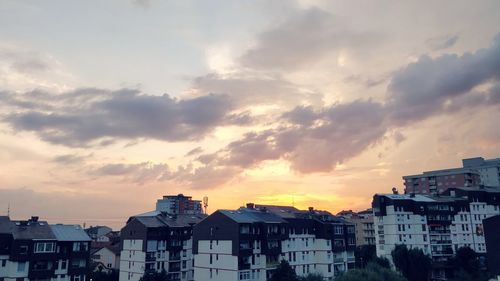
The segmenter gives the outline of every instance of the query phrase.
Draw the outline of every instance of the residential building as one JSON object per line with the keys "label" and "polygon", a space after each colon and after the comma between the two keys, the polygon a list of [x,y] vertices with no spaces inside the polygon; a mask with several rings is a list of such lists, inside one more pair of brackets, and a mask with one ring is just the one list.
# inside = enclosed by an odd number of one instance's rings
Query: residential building
{"label": "residential building", "polygon": [[56,281],[83,281],[87,280],[89,269],[89,250],[90,238],[79,225],[50,225],[36,217],[23,221],[14,221],[7,217],[0,217],[0,281],[9,281],[49,280]]}
{"label": "residential building", "polygon": [[500,158],[490,159],[486,160],[481,157],[473,157],[475,158],[462,159],[464,169],[465,168],[468,168],[476,170],[480,176],[481,183],[486,186],[493,186],[500,187]]}
{"label": "residential building", "polygon": [[483,221],[484,225],[485,238],[486,242],[487,257],[488,267],[489,271],[500,281],[500,218],[500,214],[486,219]]}
{"label": "residential building", "polygon": [[157,200],[156,207],[156,211],[165,212],[169,214],[201,214],[203,213],[201,201],[199,200],[192,200],[192,196],[184,196],[182,193],[177,195],[171,195],[163,196],[163,198]]}
{"label": "residential building", "polygon": [[297,274],[303,276],[309,273],[320,273],[328,280],[333,280],[334,276],[346,270],[354,267],[354,254],[355,244],[354,225],[327,212],[313,210],[301,211],[293,207],[282,206],[255,205],[251,203],[237,210],[218,210],[196,225],[193,230],[194,277],[196,281],[202,281],[215,280],[219,281],[250,280],[267,280],[281,260],[287,260],[295,270]]}
{"label": "residential building", "polygon": [[192,231],[193,226],[206,217],[204,214],[168,214],[164,212],[155,211],[130,217],[126,225],[121,231],[122,246],[120,258],[120,281],[138,281],[146,272],[158,272],[165,270],[168,276],[169,280],[177,281],[184,281],[193,280]]}
{"label": "residential building", "polygon": [[369,245],[375,245],[375,234],[373,210],[372,209],[368,209],[363,211],[357,212],[353,212],[352,210],[344,211],[339,212],[337,215],[354,224],[355,224],[356,246]]}
{"label": "residential building", "polygon": [[479,186],[481,185],[500,188],[500,158],[490,159],[487,160],[482,157],[466,158],[462,160],[463,167],[423,172],[422,174],[416,175],[403,176],[405,188],[405,193],[428,194],[437,194],[444,191],[448,188],[457,187]]}
{"label": "residential building", "polygon": [[432,257],[433,263],[433,280],[445,280],[449,273],[447,266],[448,259],[453,256],[457,249],[461,247],[469,247],[478,253],[484,255],[486,254],[486,245],[483,228],[483,220],[492,216],[500,214],[500,189],[480,186],[474,187],[451,188],[437,196],[417,194],[375,194],[372,205],[375,217],[374,225],[377,232],[376,239],[377,255],[392,260],[391,253],[397,244],[403,244],[411,248],[419,248]]}
{"label": "residential building", "polygon": [[110,236],[109,236],[113,231],[110,227],[106,226],[91,226],[85,230],[93,242],[110,242]]}
{"label": "residential building", "polygon": [[120,262],[120,244],[116,245],[108,245],[98,248],[91,248],[91,257],[93,264],[93,271],[97,271],[108,272],[108,273],[114,270],[119,270]]}
{"label": "residential building", "polygon": [[403,176],[406,194],[414,193],[419,194],[437,194],[444,191],[449,188],[473,186],[479,186],[481,183],[481,178],[479,173],[475,169],[465,168],[458,168],[452,169],[430,171],[425,172],[419,175]]}

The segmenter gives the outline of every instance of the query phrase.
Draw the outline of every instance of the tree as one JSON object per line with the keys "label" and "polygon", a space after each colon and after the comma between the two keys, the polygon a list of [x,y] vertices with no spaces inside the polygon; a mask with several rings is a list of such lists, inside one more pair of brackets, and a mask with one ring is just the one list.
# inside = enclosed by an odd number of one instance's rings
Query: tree
{"label": "tree", "polygon": [[299,281],[299,279],[296,274],[294,269],[290,266],[288,262],[284,260],[282,260],[273,273],[269,281]]}
{"label": "tree", "polygon": [[157,271],[149,272],[145,273],[140,279],[139,281],[166,281],[169,279],[165,270],[160,271],[162,272],[155,272]]}
{"label": "tree", "polygon": [[300,277],[299,280],[302,281],[324,281],[324,277],[320,274],[308,274],[308,275],[304,277]]}
{"label": "tree", "polygon": [[96,271],[94,271],[90,273],[90,279],[93,281],[118,281],[119,279],[119,274],[117,270],[112,270],[108,272],[100,270]]}
{"label": "tree", "polygon": [[381,266],[382,267],[389,269],[391,269],[391,265],[389,260],[387,258],[383,257],[375,257],[372,262]]}
{"label": "tree", "polygon": [[364,269],[359,269],[351,270],[344,273],[335,279],[335,281],[407,281],[402,275],[390,269],[373,262],[369,262]]}
{"label": "tree", "polygon": [[377,257],[376,254],[376,249],[375,245],[360,245],[362,246],[358,246],[355,250],[355,257],[356,267],[359,268],[364,268],[368,263],[372,261]]}
{"label": "tree", "polygon": [[468,247],[460,247],[457,251],[455,256],[451,259],[449,264],[453,267],[453,275],[452,280],[459,281],[477,280],[478,281],[488,280],[489,278],[487,273],[481,270],[481,265],[479,261],[479,256],[475,251]]}
{"label": "tree", "polygon": [[395,267],[410,281],[424,281],[429,279],[431,268],[431,258],[425,254],[423,252],[421,249],[415,248],[410,250],[409,251],[405,245],[397,245],[391,253]]}

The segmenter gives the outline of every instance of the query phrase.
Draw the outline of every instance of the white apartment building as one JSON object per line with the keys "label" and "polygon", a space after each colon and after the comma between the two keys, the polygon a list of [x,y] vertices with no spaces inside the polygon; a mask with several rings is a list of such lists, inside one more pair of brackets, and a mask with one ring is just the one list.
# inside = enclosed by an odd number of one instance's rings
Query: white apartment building
{"label": "white apartment building", "polygon": [[376,194],[372,202],[375,217],[374,223],[376,232],[376,239],[377,255],[392,260],[391,253],[397,244],[403,244],[410,248],[419,248],[432,257],[434,266],[432,279],[445,281],[447,274],[444,264],[460,247],[469,247],[478,253],[485,254],[486,248],[482,220],[500,213],[500,190],[495,188],[475,187],[465,187],[463,188],[451,188],[438,196],[434,196],[407,194],[403,195],[397,194]]}

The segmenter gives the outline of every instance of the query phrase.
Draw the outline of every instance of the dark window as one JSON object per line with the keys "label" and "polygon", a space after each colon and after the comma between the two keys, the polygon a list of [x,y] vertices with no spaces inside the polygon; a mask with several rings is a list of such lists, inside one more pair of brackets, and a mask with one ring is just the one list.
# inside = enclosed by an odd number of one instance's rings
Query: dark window
{"label": "dark window", "polygon": [[24,278],[16,278],[16,281],[24,281]]}
{"label": "dark window", "polygon": [[[6,265],[7,260],[2,260],[1,265],[3,267],[7,266]],[[1,279],[0,281],[2,281]]]}

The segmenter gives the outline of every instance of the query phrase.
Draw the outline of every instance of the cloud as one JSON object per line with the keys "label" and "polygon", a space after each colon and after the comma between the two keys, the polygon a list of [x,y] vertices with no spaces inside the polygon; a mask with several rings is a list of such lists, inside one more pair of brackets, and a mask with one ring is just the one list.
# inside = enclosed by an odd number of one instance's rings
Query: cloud
{"label": "cloud", "polygon": [[449,48],[455,45],[459,38],[459,36],[457,35],[448,35],[444,36],[431,38],[427,40],[425,42],[428,47],[435,51]]}
{"label": "cloud", "polygon": [[68,165],[72,165],[79,164],[83,163],[86,158],[91,157],[89,156],[84,156],[69,154],[64,154],[66,155],[61,155],[57,156],[52,159],[52,162],[59,164]]}
{"label": "cloud", "polygon": [[[41,139],[50,143],[76,147],[122,139],[134,140],[139,139],[154,139],[166,141],[176,141],[199,140],[216,127],[227,122],[241,123],[240,119],[230,114],[234,106],[227,96],[211,94],[188,99],[179,100],[166,95],[158,96],[142,94],[138,91],[126,89],[114,91],[83,89],[59,95],[54,95],[43,92],[28,92],[21,97],[10,101],[13,106],[22,101],[29,101],[29,104],[21,105],[23,111],[7,114],[3,121],[11,125],[14,130],[35,132]],[[12,99],[12,95],[3,95],[4,100]],[[36,103],[34,96],[38,97]]]}
{"label": "cloud", "polygon": [[123,178],[124,180],[131,181],[138,184],[144,184],[148,182],[155,181],[162,181],[170,178],[170,170],[168,165],[163,163],[157,164],[149,162],[142,162],[144,163],[132,164],[125,164],[121,163],[107,164],[95,169],[91,170],[90,174],[94,176],[115,176]]}
{"label": "cloud", "polygon": [[433,58],[426,56],[421,56],[417,62],[410,64],[394,73],[389,86],[389,102],[392,109],[392,119],[402,124],[423,119],[438,113],[449,103],[457,100],[467,94],[471,95],[474,88],[483,84],[500,80],[500,36],[497,36],[490,48],[482,49],[472,53],[466,53],[460,56],[448,54]]}
{"label": "cloud", "polygon": [[368,43],[374,44],[377,42],[375,37],[372,33],[358,31],[346,26],[338,20],[331,14],[318,8],[312,8],[305,10],[301,10],[279,25],[271,29],[260,34],[257,39],[256,45],[241,56],[240,61],[243,66],[254,69],[284,69],[291,70],[303,67],[308,66],[318,61],[326,55],[342,48],[346,48],[355,49]]}

